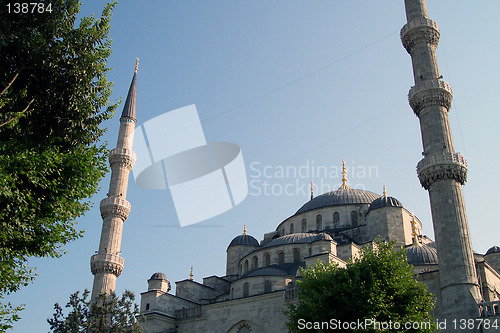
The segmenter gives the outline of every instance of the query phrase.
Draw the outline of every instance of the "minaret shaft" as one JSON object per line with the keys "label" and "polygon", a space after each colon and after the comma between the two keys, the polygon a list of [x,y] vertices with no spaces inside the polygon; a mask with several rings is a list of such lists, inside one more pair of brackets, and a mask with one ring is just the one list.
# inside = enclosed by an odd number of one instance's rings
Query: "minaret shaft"
{"label": "minaret shaft", "polygon": [[429,193],[439,264],[441,291],[441,307],[444,318],[450,321],[478,317],[477,301],[481,299],[479,289],[462,191],[462,186],[466,180],[467,165],[464,157],[454,151],[452,136],[448,116],[452,98],[452,91],[449,84],[441,80],[435,53],[440,35],[437,24],[428,18],[425,0],[405,0],[406,15],[408,22],[401,30],[401,38],[403,45],[411,56],[415,85],[410,89],[409,96],[410,105],[419,118],[425,157],[418,163],[417,170],[421,184]]}
{"label": "minaret shaft", "polygon": [[129,214],[131,207],[130,203],[126,199],[129,174],[135,164],[136,156],[132,150],[132,146],[135,124],[135,107],[136,103],[135,99],[136,71],[132,81],[122,115],[120,119],[120,128],[116,148],[110,151],[109,160],[111,168],[111,174],[109,190],[107,196],[100,204],[100,209],[103,222],[98,252],[91,257],[91,270],[94,275],[94,282],[92,292],[92,300],[101,293],[109,293],[115,291],[116,279],[121,273],[124,267],[124,260],[120,255],[120,250],[122,237],[123,225]]}

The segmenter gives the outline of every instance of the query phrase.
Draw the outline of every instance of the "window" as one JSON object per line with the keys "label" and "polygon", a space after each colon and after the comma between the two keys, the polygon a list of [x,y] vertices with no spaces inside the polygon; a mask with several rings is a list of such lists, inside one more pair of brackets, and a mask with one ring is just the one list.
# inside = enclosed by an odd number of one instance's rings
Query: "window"
{"label": "window", "polygon": [[146,310],[147,312],[150,308],[150,303],[147,303],[146,306]]}
{"label": "window", "polygon": [[334,228],[338,228],[340,225],[339,217],[339,213],[338,212],[334,212],[333,215],[333,226]]}
{"label": "window", "polygon": [[316,228],[318,231],[322,230],[322,218],[321,214],[318,214],[316,217]]}
{"label": "window", "polygon": [[269,253],[265,253],[264,258],[265,266],[269,266],[271,264],[270,261],[271,261],[270,259],[270,255]]}
{"label": "window", "polygon": [[264,283],[264,293],[268,293],[272,291],[272,285],[271,281],[267,280]]}
{"label": "window", "polygon": [[258,267],[258,258],[259,257],[255,256],[252,259],[252,269],[257,269]]}
{"label": "window", "polygon": [[284,256],[284,252],[280,251],[282,252],[279,252],[278,256],[278,260],[279,264],[284,264],[285,261]]}
{"label": "window", "polygon": [[357,212],[353,210],[351,213],[351,222],[353,226],[357,226],[358,224],[358,214]]}
{"label": "window", "polygon": [[290,225],[290,234],[293,234],[294,232],[294,225],[292,222]]}
{"label": "window", "polygon": [[296,263],[300,262],[300,250],[298,249],[294,249],[293,252],[293,261]]}
{"label": "window", "polygon": [[301,230],[304,234],[306,232],[307,228],[307,221],[304,217],[301,222]]}
{"label": "window", "polygon": [[249,295],[249,283],[245,282],[243,286],[243,297],[248,297]]}
{"label": "window", "polygon": [[249,265],[248,260],[245,260],[244,267],[244,273],[247,273],[249,268]]}

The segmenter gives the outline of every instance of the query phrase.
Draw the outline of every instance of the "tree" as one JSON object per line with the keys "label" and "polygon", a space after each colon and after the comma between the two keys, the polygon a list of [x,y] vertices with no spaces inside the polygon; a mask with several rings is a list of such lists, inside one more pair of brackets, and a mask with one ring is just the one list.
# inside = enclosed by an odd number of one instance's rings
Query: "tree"
{"label": "tree", "polygon": [[[109,22],[114,3],[106,5],[100,18],[83,17],[78,26],[75,25],[80,5],[77,0],[59,0],[41,1],[45,10],[26,13],[16,13],[13,0],[9,13],[6,0],[0,0],[0,106],[0,299],[34,280],[33,269],[26,264],[29,257],[60,257],[63,245],[82,236],[82,231],[77,231],[75,220],[90,208],[89,198],[96,192],[100,180],[107,172],[105,143],[98,143],[104,130],[98,126],[112,115],[117,105],[108,102],[113,84],[107,81],[107,59],[111,52],[109,34]],[[0,312],[0,326],[13,319],[8,315],[14,308],[4,303]]]}
{"label": "tree", "polygon": [[[435,324],[429,313],[433,308],[435,299],[424,284],[416,281],[411,267],[407,262],[405,250],[401,249],[397,251],[393,250],[394,243],[377,242],[373,248],[368,248],[362,251],[360,258],[348,262],[346,268],[342,268],[335,264],[326,264],[319,261],[315,266],[302,270],[302,279],[298,281],[299,292],[298,301],[289,303],[287,312],[289,319],[288,325],[291,330],[297,331],[301,328],[319,332],[337,329],[344,331],[379,332],[434,332]],[[415,327],[421,323],[430,327]],[[358,323],[370,324],[359,327]],[[404,325],[412,326],[408,330]]]}
{"label": "tree", "polygon": [[70,312],[65,316],[63,310],[59,304],[54,305],[55,312],[52,319],[47,320],[50,325],[51,331],[55,333],[75,333],[79,332],[92,333],[130,333],[143,332],[136,318],[139,314],[139,310],[138,305],[133,303],[135,297],[133,293],[126,290],[119,300],[114,292],[108,295],[101,293],[96,299],[91,301],[88,298],[90,292],[86,289],[80,298],[78,291],[72,294],[65,308],[71,308]]}

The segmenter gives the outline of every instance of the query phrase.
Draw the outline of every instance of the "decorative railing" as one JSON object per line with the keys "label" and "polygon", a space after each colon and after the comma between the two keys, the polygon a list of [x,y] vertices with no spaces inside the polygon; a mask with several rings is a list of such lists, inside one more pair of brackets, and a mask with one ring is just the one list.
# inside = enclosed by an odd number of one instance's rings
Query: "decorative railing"
{"label": "decorative railing", "polygon": [[480,317],[500,316],[500,301],[494,301],[492,302],[486,302],[478,303],[479,313]]}
{"label": "decorative railing", "polygon": [[188,308],[182,307],[184,308],[175,311],[175,315],[176,319],[185,319],[198,317],[202,316],[202,306],[196,306],[194,307]]}
{"label": "decorative railing", "polygon": [[109,156],[114,155],[125,155],[129,156],[135,160],[136,160],[137,157],[135,152],[130,149],[122,148],[115,148],[110,151]]}
{"label": "decorative railing", "polygon": [[408,100],[411,101],[411,100],[414,96],[422,91],[429,89],[442,89],[446,90],[449,94],[452,94],[452,89],[450,84],[446,82],[439,79],[433,79],[424,81],[418,83],[412,87],[411,88],[408,95]]}
{"label": "decorative railing", "polygon": [[425,169],[431,165],[436,164],[459,164],[467,168],[467,163],[465,158],[460,153],[454,152],[456,153],[448,152],[444,152],[442,153],[436,153],[425,157],[425,158],[418,162],[417,167],[417,173],[420,173],[424,169]]}
{"label": "decorative railing", "polygon": [[119,197],[109,197],[102,200],[101,199],[100,206],[114,205],[118,205],[123,207],[129,210],[131,209],[131,203],[126,200]]}
{"label": "decorative railing", "polygon": [[93,254],[91,258],[91,264],[95,262],[107,262],[119,264],[119,265],[124,266],[124,258],[120,257],[119,255],[107,254]]}
{"label": "decorative railing", "polygon": [[438,31],[439,33],[439,28],[436,22],[430,19],[424,18],[418,18],[413,20],[412,20],[403,26],[401,30],[400,35],[402,36],[412,29],[415,28],[424,26],[426,27],[430,27]]}

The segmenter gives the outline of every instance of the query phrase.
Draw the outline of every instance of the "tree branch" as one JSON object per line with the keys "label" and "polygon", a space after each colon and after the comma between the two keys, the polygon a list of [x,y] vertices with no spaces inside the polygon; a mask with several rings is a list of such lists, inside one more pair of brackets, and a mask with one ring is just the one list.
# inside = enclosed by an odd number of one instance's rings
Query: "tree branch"
{"label": "tree branch", "polygon": [[4,89],[0,92],[0,96],[1,96],[7,91],[17,78],[21,72],[24,68],[24,65],[22,65],[20,69],[17,72],[12,79]]}
{"label": "tree branch", "polygon": [[28,104],[24,110],[23,110],[14,117],[4,122],[5,123],[0,124],[0,127],[4,127],[3,126],[8,124],[18,118],[25,112],[26,112],[34,100],[33,98]]}

